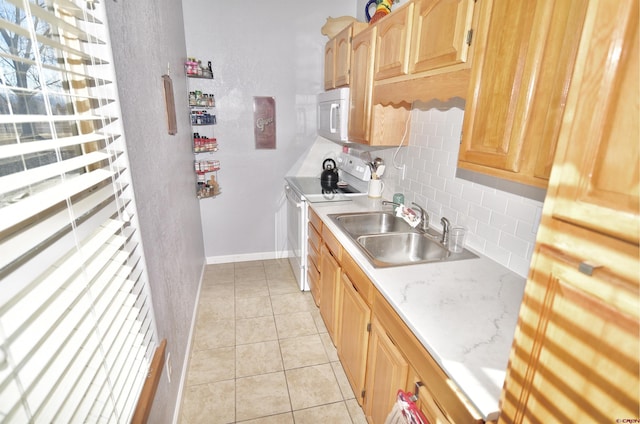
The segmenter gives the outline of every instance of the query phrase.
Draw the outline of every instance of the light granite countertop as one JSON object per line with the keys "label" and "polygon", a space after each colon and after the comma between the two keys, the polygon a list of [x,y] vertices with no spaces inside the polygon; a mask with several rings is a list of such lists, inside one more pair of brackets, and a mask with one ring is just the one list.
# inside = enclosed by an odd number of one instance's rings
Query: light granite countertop
{"label": "light granite countertop", "polygon": [[485,420],[497,419],[499,411],[499,400],[524,289],[525,279],[501,265],[480,255],[476,259],[385,268],[375,268],[352,240],[329,218],[328,214],[380,210],[391,210],[389,206],[382,207],[380,199],[371,199],[367,197],[354,197],[350,202],[310,203],[310,207],[315,211],[390,304],[446,373],[479,411]]}

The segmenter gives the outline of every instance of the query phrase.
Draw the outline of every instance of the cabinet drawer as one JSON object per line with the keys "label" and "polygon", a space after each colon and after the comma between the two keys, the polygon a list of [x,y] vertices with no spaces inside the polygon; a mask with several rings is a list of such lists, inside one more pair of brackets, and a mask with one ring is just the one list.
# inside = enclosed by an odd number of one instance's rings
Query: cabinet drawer
{"label": "cabinet drawer", "polygon": [[428,385],[429,392],[437,395],[437,403],[447,417],[449,421],[457,423],[484,423],[480,414],[469,401],[443,371],[380,293],[376,292],[374,299],[374,314],[379,320],[389,336],[402,352],[417,373],[423,383]]}
{"label": "cabinet drawer", "polygon": [[373,302],[373,298],[374,288],[369,278],[368,277],[346,251],[344,251],[342,259],[342,267],[343,271],[348,277],[355,289],[361,296],[368,306],[371,306]]}
{"label": "cabinet drawer", "polygon": [[320,250],[321,242],[322,242],[320,234],[313,225],[309,221],[308,228],[308,237],[309,245],[313,247],[318,253]]}
{"label": "cabinet drawer", "polygon": [[310,290],[316,306],[320,306],[320,271],[313,266],[309,266],[307,270],[308,279]]}
{"label": "cabinet drawer", "polygon": [[309,242],[308,261],[313,265],[311,266],[316,268],[315,269],[319,271],[320,267],[320,249],[316,250],[315,246],[310,243]]}
{"label": "cabinet drawer", "polygon": [[316,213],[310,208],[308,208],[308,212],[309,222],[314,227],[318,234],[321,234],[323,226],[322,221]]}
{"label": "cabinet drawer", "polygon": [[331,232],[330,230],[323,226],[321,234],[322,234],[322,238],[324,242],[327,246],[331,253],[334,257],[339,263],[342,261],[342,247],[340,243]]}

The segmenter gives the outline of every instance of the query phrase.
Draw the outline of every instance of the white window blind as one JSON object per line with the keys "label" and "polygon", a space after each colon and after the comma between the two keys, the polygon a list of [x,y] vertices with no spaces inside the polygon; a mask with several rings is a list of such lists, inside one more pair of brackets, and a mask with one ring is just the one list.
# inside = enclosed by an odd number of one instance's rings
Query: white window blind
{"label": "white window blind", "polygon": [[93,0],[0,0],[0,423],[21,423],[130,422],[157,343],[142,249],[138,240],[135,208],[122,129],[103,1]]}

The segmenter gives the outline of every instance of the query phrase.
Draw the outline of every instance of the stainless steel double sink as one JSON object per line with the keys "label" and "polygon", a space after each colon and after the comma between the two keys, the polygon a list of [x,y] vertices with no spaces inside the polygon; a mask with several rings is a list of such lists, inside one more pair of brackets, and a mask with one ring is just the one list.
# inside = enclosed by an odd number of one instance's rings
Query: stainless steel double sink
{"label": "stainless steel double sink", "polygon": [[422,232],[413,228],[405,221],[391,212],[383,211],[361,212],[328,215],[331,220],[352,239],[375,267],[387,267],[476,258],[475,254],[465,249],[458,253],[449,251],[440,241],[440,237],[438,233],[430,229],[429,232]]}

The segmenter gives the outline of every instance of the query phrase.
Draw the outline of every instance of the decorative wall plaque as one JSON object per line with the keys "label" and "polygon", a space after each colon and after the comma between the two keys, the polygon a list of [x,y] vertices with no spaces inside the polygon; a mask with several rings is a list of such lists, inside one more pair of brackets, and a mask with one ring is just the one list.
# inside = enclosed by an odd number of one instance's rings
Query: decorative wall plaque
{"label": "decorative wall plaque", "polygon": [[275,108],[275,97],[254,97],[254,125],[255,147],[257,149],[276,149],[276,131]]}
{"label": "decorative wall plaque", "polygon": [[162,76],[164,92],[165,102],[166,116],[168,128],[168,135],[175,135],[177,132],[177,122],[176,117],[175,104],[172,80],[168,74]]}

